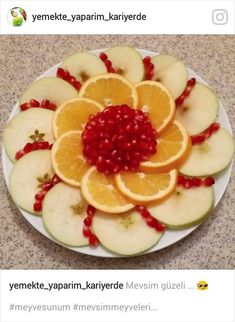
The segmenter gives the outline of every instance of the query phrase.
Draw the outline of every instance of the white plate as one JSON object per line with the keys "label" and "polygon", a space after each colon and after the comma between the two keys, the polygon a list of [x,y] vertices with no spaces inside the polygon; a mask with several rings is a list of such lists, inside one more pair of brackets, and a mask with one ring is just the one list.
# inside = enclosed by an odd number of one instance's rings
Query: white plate
{"label": "white plate", "polygon": [[[59,244],[74,251],[90,255],[102,257],[121,257],[112,253],[100,246],[96,248],[90,248],[89,246],[77,248],[68,247],[59,243],[59,242],[55,240],[49,235],[44,226],[41,217],[35,216],[23,210],[18,208],[20,212],[32,226],[45,236],[50,239]],[[145,253],[150,253],[164,248],[175,243],[188,235],[199,226],[195,226],[195,227],[179,231],[166,231],[163,235],[159,242],[149,250]],[[218,204],[224,193],[230,177],[232,165],[231,163],[230,166],[227,168],[216,177],[216,183],[214,187],[215,193],[215,206]],[[3,147],[2,152],[3,172],[7,187],[9,182],[9,176],[11,171],[12,165],[5,152]],[[232,134],[230,123],[227,115],[221,103],[220,104],[218,120],[223,128],[227,129]],[[55,65],[50,69],[39,77],[51,76],[55,76],[58,65]],[[190,69],[188,69],[189,73],[189,78],[194,77],[199,81],[203,83],[208,85],[201,77]],[[151,51],[141,50],[138,49],[142,56],[152,56],[157,54]],[[16,115],[19,111],[18,104],[15,105],[9,119]],[[106,49],[91,51],[98,54]]]}

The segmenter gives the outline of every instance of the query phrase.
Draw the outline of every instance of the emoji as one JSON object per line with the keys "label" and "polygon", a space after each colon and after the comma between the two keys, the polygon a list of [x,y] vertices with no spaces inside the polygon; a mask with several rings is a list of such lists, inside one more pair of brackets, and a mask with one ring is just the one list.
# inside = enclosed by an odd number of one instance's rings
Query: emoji
{"label": "emoji", "polygon": [[197,285],[197,289],[200,290],[207,290],[208,289],[208,285],[207,282],[203,281],[200,281]]}

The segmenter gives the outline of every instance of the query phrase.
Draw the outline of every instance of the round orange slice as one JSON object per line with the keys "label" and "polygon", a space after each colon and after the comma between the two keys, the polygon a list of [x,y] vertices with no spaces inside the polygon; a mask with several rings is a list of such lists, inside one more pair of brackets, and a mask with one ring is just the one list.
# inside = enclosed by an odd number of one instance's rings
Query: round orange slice
{"label": "round orange slice", "polygon": [[100,74],[86,81],[83,85],[79,93],[79,97],[89,98],[94,100],[104,106],[121,105],[126,104],[130,107],[136,107],[138,100],[137,92],[135,87],[132,83],[122,76],[118,74],[110,73],[105,74]]}
{"label": "round orange slice", "polygon": [[82,153],[81,131],[70,131],[63,134],[57,139],[53,145],[52,152],[52,163],[55,173],[65,182],[74,186],[80,186],[81,179],[88,169],[89,167]]}
{"label": "round orange slice", "polygon": [[177,172],[175,169],[167,173],[152,173],[136,172],[138,173],[130,172],[124,172],[120,173],[115,176],[115,182],[118,189],[122,194],[133,202],[140,204],[144,204],[162,199],[169,195],[175,187],[177,179]]}
{"label": "round orange slice", "polygon": [[143,81],[136,86],[137,91],[138,95],[138,106],[137,108],[148,114],[152,124],[159,133],[173,120],[175,113],[175,102],[171,94],[167,88],[159,82],[153,81]]}
{"label": "round orange slice", "polygon": [[167,127],[159,136],[157,146],[157,152],[146,161],[141,163],[140,168],[142,171],[155,172],[168,171],[172,169],[180,167],[183,163],[188,157],[191,150],[191,141],[189,136],[186,130],[178,121],[175,121]]}
{"label": "round orange slice", "polygon": [[62,134],[69,131],[76,130],[83,130],[84,126],[87,122],[90,115],[95,114],[103,109],[102,105],[92,100],[83,98],[77,98],[65,102],[56,110],[55,115],[53,121],[53,126],[54,134],[56,138]]}
{"label": "round orange slice", "polygon": [[108,213],[122,213],[127,211],[135,207],[130,202],[121,195],[115,186],[113,176],[107,175],[103,173],[97,171],[95,167],[91,167],[87,172],[82,179],[81,184],[81,189],[83,196],[86,200],[89,203],[95,208]]}

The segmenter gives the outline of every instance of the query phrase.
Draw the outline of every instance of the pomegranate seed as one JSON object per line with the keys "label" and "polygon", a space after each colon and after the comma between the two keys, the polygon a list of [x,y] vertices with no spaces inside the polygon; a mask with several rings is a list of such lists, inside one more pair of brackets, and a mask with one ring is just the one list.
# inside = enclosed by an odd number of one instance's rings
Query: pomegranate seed
{"label": "pomegranate seed", "polygon": [[191,181],[192,186],[198,187],[201,186],[202,182],[203,181],[199,178],[192,178]]}
{"label": "pomegranate seed", "polygon": [[37,142],[37,149],[43,149],[41,150],[48,149],[49,149],[50,144],[48,143],[50,142],[44,141],[39,141],[41,142]]}
{"label": "pomegranate seed", "polygon": [[46,194],[46,191],[41,190],[35,195],[35,199],[38,201],[42,201],[44,198]]}
{"label": "pomegranate seed", "polygon": [[37,100],[33,99],[32,98],[29,102],[30,106],[33,107],[39,107],[40,105],[40,104]]}
{"label": "pomegranate seed", "polygon": [[132,109],[126,105],[119,106],[111,106],[106,108],[89,119],[82,134],[83,149],[83,153],[90,165],[95,165],[98,171],[108,174],[117,173],[120,171],[136,171],[138,168],[141,161],[147,160],[150,155],[156,153],[156,142],[157,134],[150,121],[147,114],[139,110]]}
{"label": "pomegranate seed", "polygon": [[108,58],[108,56],[104,53],[100,53],[99,58],[100,56],[100,58],[104,63]]}
{"label": "pomegranate seed", "polygon": [[186,178],[182,176],[179,175],[177,179],[177,184],[180,185],[184,185]]}
{"label": "pomegranate seed", "polygon": [[146,56],[143,60],[143,62],[145,66],[149,65],[151,61],[151,57],[150,56]]}
{"label": "pomegranate seed", "polygon": [[138,205],[134,208],[136,208],[136,210],[140,212],[143,211],[143,210],[145,207],[146,206]]}
{"label": "pomegranate seed", "polygon": [[208,177],[203,180],[203,185],[207,187],[212,186],[215,182],[215,181],[212,177]]}
{"label": "pomegranate seed", "polygon": [[15,159],[18,160],[25,155],[25,154],[24,150],[18,150],[20,151],[16,152]]}
{"label": "pomegranate seed", "polygon": [[92,246],[98,246],[99,242],[98,238],[93,234],[91,232],[91,235],[89,237],[89,245]]}
{"label": "pomegranate seed", "polygon": [[88,206],[86,211],[87,213],[87,215],[93,217],[91,216],[95,216],[94,215],[96,211],[96,210],[93,206],[89,205]]}
{"label": "pomegranate seed", "polygon": [[83,227],[83,233],[84,237],[85,237],[89,238],[92,234],[91,229],[87,227]]}
{"label": "pomegranate seed", "polygon": [[150,216],[151,217],[147,217],[146,220],[147,225],[153,228],[155,228],[157,224],[158,223],[156,219]]}
{"label": "pomegranate seed", "polygon": [[186,97],[187,96],[182,95],[178,97],[175,101],[176,105],[182,105]]}
{"label": "pomegranate seed", "polygon": [[191,78],[193,79],[188,80],[187,85],[191,86],[191,87],[195,85],[196,83],[196,78]]}
{"label": "pomegranate seed", "polygon": [[212,123],[210,127],[210,129],[213,133],[219,130],[220,128],[220,124],[218,123]]}
{"label": "pomegranate seed", "polygon": [[203,143],[205,140],[205,135],[203,134],[199,134],[191,136],[191,139],[192,145],[199,144]]}
{"label": "pomegranate seed", "polygon": [[150,72],[154,70],[154,64],[150,63],[149,63],[147,67],[147,71]]}
{"label": "pomegranate seed", "polygon": [[54,144],[50,144],[49,147],[50,151],[52,149],[53,145]]}
{"label": "pomegranate seed", "polygon": [[68,70],[63,70],[63,79],[69,82],[70,76],[70,74]]}
{"label": "pomegranate seed", "polygon": [[48,110],[49,109],[53,111],[55,111],[57,108],[56,104],[50,102],[48,106]]}
{"label": "pomegranate seed", "polygon": [[40,105],[40,107],[45,108],[47,108],[48,107],[50,102],[48,101],[50,100],[44,99],[43,99]]}
{"label": "pomegranate seed", "polygon": [[56,174],[52,177],[51,182],[54,186],[55,185],[62,181]]}
{"label": "pomegranate seed", "polygon": [[38,149],[38,142],[33,142],[32,145],[32,150],[31,151],[39,150]]}
{"label": "pomegranate seed", "polygon": [[204,136],[205,140],[206,140],[211,137],[212,133],[212,132],[210,128],[204,131]]}
{"label": "pomegranate seed", "polygon": [[35,210],[37,212],[42,210],[42,202],[41,201],[36,201],[33,205],[34,212]]}
{"label": "pomegranate seed", "polygon": [[43,182],[42,189],[42,190],[47,191],[49,191],[53,186],[52,182],[45,182],[44,184]]}
{"label": "pomegranate seed", "polygon": [[21,112],[22,111],[24,111],[30,108],[31,107],[30,103],[24,103],[20,105]]}
{"label": "pomegranate seed", "polygon": [[185,181],[183,185],[184,188],[187,189],[188,189],[192,187],[192,183],[191,179],[185,179]]}
{"label": "pomegranate seed", "polygon": [[155,228],[158,232],[161,232],[165,230],[166,226],[163,224],[159,222],[157,222]]}
{"label": "pomegranate seed", "polygon": [[59,67],[57,70],[57,72],[56,76],[63,79],[64,75],[64,69]]}
{"label": "pomegranate seed", "polygon": [[107,69],[108,71],[112,66],[112,64],[110,60],[107,60],[104,62]]}
{"label": "pomegranate seed", "polygon": [[141,215],[143,218],[147,218],[150,217],[150,214],[146,207],[144,207],[141,211]]}
{"label": "pomegranate seed", "polygon": [[86,227],[90,227],[92,224],[92,217],[86,217],[84,220],[84,224]]}
{"label": "pomegranate seed", "polygon": [[112,66],[109,70],[110,73],[115,73],[115,70]]}
{"label": "pomegranate seed", "polygon": [[25,153],[28,153],[32,151],[33,145],[32,143],[27,143],[24,147],[23,149]]}
{"label": "pomegranate seed", "polygon": [[75,89],[77,89],[79,91],[82,85],[81,84],[78,80],[74,85]]}

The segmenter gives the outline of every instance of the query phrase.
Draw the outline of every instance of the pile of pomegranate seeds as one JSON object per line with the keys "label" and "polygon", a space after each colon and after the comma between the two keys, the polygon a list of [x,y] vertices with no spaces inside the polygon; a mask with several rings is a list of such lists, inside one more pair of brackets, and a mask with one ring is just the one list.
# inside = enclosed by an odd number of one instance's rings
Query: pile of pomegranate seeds
{"label": "pile of pomegranate seeds", "polygon": [[201,144],[207,139],[214,133],[218,131],[220,128],[220,124],[218,123],[212,123],[205,131],[199,134],[198,134],[191,136],[192,145]]}
{"label": "pile of pomegranate seeds", "polygon": [[27,143],[21,151],[20,149],[17,153],[16,151],[15,159],[18,160],[26,154],[33,151],[40,150],[44,150],[53,148],[52,147],[52,143],[50,146],[49,142],[45,141],[38,141],[31,143]]}
{"label": "pile of pomegranate seeds", "polygon": [[52,177],[52,179],[47,181],[42,184],[41,189],[35,196],[35,201],[33,206],[34,210],[34,211],[38,212],[42,210],[42,204],[44,199],[47,192],[58,183],[62,181],[61,180],[56,174]]}
{"label": "pile of pomegranate seeds", "polygon": [[57,74],[56,75],[57,77],[62,79],[66,81],[72,85],[73,87],[79,91],[82,85],[81,84],[75,77],[70,75],[69,71],[65,70],[64,69],[59,67],[57,70]]}
{"label": "pile of pomegranate seeds", "polygon": [[95,165],[98,171],[108,174],[118,173],[120,171],[137,171],[140,163],[147,160],[149,156],[156,153],[156,143],[157,134],[150,121],[147,114],[139,110],[132,109],[126,105],[122,105],[120,106],[113,106],[105,108],[102,112],[90,116],[88,121],[82,134],[83,149],[83,153],[90,165]]}
{"label": "pile of pomegranate seeds", "polygon": [[88,206],[86,212],[87,212],[87,216],[84,220],[84,224],[83,233],[84,237],[89,238],[89,245],[92,246],[98,246],[99,242],[98,238],[95,236],[91,229],[93,217],[94,217],[96,209],[93,206],[89,205]]}
{"label": "pile of pomegranate seeds", "polygon": [[196,79],[195,78],[191,78],[193,79],[188,80],[186,87],[182,94],[175,100],[176,105],[182,105],[187,96],[189,96],[189,95],[196,83]]}
{"label": "pile of pomegranate seeds", "polygon": [[29,100],[31,101],[21,104],[20,107],[21,111],[24,111],[30,108],[36,108],[38,107],[48,109],[54,111],[55,111],[57,107],[56,104],[53,103],[46,99],[45,99],[40,102],[34,99]]}
{"label": "pile of pomegranate seeds", "polygon": [[115,73],[115,69],[113,68],[112,63],[108,58],[108,56],[104,53],[100,53],[99,58],[100,56],[100,58],[104,63],[106,67],[108,73]]}
{"label": "pile of pomegranate seeds", "polygon": [[180,175],[178,176],[177,185],[182,186],[186,189],[188,189],[194,187],[206,186],[207,187],[212,186],[215,182],[215,180],[211,177],[207,177],[203,179],[198,178],[194,177],[195,178],[188,178]]}
{"label": "pile of pomegranate seeds", "polygon": [[155,229],[159,232],[163,232],[165,229],[166,228],[164,224],[161,223],[153,217],[151,215],[145,206],[143,206],[137,205],[136,208],[140,213],[141,215],[145,220],[148,226],[149,226]]}
{"label": "pile of pomegranate seeds", "polygon": [[143,64],[144,62],[146,76],[145,77],[146,80],[151,80],[153,76],[154,72],[154,64],[151,63],[151,58],[150,56],[146,56],[143,60]]}

